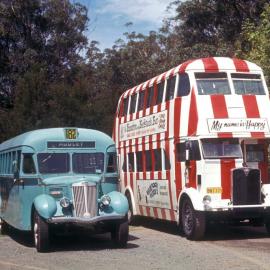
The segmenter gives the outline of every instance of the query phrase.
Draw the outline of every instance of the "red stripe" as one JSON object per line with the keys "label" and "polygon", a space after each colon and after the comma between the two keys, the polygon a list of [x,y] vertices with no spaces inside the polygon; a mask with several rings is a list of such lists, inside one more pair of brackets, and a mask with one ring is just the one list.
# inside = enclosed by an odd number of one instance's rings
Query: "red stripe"
{"label": "red stripe", "polygon": [[221,167],[221,177],[222,195],[222,199],[230,199],[231,197],[231,170],[235,168],[235,160],[231,160],[225,159],[227,160],[222,160],[220,161]]}
{"label": "red stripe", "polygon": [[156,218],[160,218],[158,216],[158,212],[156,207],[153,207],[154,217]]}
{"label": "red stripe", "polygon": [[219,70],[217,63],[214,58],[203,58],[201,59],[204,65],[205,71],[208,72],[218,72]]}
{"label": "red stripe", "polygon": [[[212,95],[210,96],[211,100],[211,104],[212,104],[214,118],[228,118],[228,114],[226,102],[225,97],[224,95]],[[218,137],[232,137],[232,133],[231,132],[229,133],[218,133]]]}
{"label": "red stripe", "polygon": [[237,72],[249,72],[249,69],[247,63],[243,60],[238,59],[234,58],[233,57],[233,61]]}
{"label": "red stripe", "polygon": [[[260,115],[257,102],[256,96],[252,95],[243,95],[242,98],[243,98],[243,102],[244,104],[247,117],[248,118],[260,118]],[[262,132],[251,132],[251,136],[254,137],[264,137],[264,133]]]}
{"label": "red stripe", "polygon": [[146,214],[149,218],[151,216],[150,213],[150,207],[146,207]]}
{"label": "red stripe", "polygon": [[195,60],[190,60],[188,61],[187,61],[182,64],[181,65],[179,69],[179,73],[181,73],[185,72],[188,65],[194,61]]}
{"label": "red stripe", "polygon": [[191,96],[190,106],[189,111],[188,131],[188,136],[192,136],[196,135],[198,122],[198,114],[197,109],[196,98],[194,89],[192,89]]}
{"label": "red stripe", "polygon": [[177,98],[175,99],[174,114],[174,137],[176,138],[180,137],[180,126],[181,112],[181,108],[182,98]]}

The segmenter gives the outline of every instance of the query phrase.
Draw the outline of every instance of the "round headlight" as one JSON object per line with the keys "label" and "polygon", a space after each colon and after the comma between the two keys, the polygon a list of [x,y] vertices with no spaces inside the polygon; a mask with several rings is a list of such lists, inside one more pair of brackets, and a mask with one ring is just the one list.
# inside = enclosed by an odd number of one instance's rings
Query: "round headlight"
{"label": "round headlight", "polygon": [[111,200],[111,199],[108,195],[104,195],[104,197],[103,195],[100,201],[102,204],[102,205],[107,206],[110,204]]}
{"label": "round headlight", "polygon": [[60,203],[61,207],[66,208],[70,206],[70,200],[68,198],[64,197],[60,200]]}
{"label": "round headlight", "polygon": [[206,195],[203,197],[203,201],[204,205],[209,205],[211,202],[211,196],[210,195]]}

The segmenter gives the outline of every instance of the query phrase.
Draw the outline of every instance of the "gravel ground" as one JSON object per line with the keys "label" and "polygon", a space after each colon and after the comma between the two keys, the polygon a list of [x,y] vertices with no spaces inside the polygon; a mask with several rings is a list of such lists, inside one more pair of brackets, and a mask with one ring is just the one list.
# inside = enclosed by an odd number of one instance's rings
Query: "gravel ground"
{"label": "gravel ground", "polygon": [[270,269],[270,263],[269,259],[270,251],[270,240],[263,227],[229,227],[222,225],[214,226],[208,229],[206,237],[203,241],[196,242],[190,241],[179,235],[176,226],[171,223],[150,220],[148,219],[140,219],[135,226],[130,226],[130,238],[126,249],[117,249],[112,246],[109,234],[92,236],[85,233],[77,233],[70,235],[60,235],[53,239],[52,250],[50,253],[40,254],[32,246],[31,235],[12,231],[9,235],[0,237],[0,270],[36,270],[55,269],[59,270],[110,269],[116,270],[121,269],[129,270],[138,269],[216,269],[220,270],[225,269],[241,270],[256,269]]}

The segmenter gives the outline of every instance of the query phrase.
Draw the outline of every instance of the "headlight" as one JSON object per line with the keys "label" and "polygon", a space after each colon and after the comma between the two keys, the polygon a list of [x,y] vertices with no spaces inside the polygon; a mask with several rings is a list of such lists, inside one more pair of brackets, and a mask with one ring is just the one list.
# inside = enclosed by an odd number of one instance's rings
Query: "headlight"
{"label": "headlight", "polygon": [[108,206],[110,204],[111,200],[111,198],[107,195],[103,195],[100,200],[100,201],[103,206]]}
{"label": "headlight", "polygon": [[66,208],[70,206],[70,200],[68,198],[64,197],[60,200],[60,203],[61,207]]}
{"label": "headlight", "polygon": [[211,203],[211,196],[209,195],[205,195],[203,198],[203,203],[206,207],[207,206]]}

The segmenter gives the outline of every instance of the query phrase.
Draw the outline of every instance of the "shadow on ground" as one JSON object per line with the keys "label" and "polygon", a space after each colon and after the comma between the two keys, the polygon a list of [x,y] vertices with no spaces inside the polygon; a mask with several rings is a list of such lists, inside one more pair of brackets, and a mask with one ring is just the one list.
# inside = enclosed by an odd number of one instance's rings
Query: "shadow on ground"
{"label": "shadow on ground", "polygon": [[[73,251],[90,250],[95,251],[109,249],[118,249],[114,245],[111,240],[110,233],[98,234],[91,234],[85,230],[80,230],[78,229],[71,232],[53,233],[50,240],[50,252],[57,251]],[[8,232],[7,236],[11,238],[18,243],[24,246],[34,248],[33,238],[31,233],[27,232],[23,232],[15,229],[11,227]],[[131,249],[139,247],[137,244],[131,243],[138,238],[130,234],[127,246],[125,249]]]}
{"label": "shadow on ground", "polygon": [[[205,236],[202,241],[213,241],[232,240],[251,239],[268,238],[269,236],[264,226],[260,226],[256,227],[245,224],[237,225],[232,225],[228,223],[221,223],[215,222],[217,223],[212,223],[207,225]],[[143,217],[137,217],[135,222],[132,226],[143,226],[143,227],[174,235],[180,235],[180,237],[185,237],[183,233],[180,230],[176,223],[167,221]]]}

